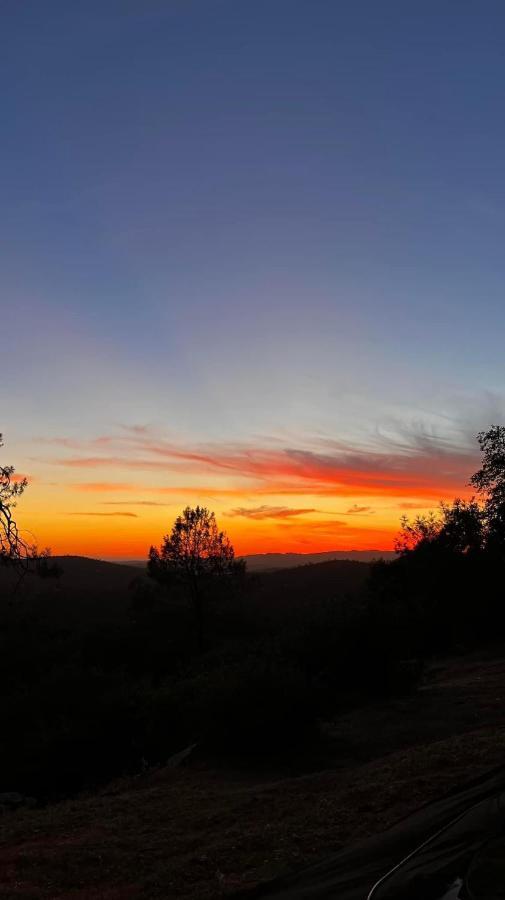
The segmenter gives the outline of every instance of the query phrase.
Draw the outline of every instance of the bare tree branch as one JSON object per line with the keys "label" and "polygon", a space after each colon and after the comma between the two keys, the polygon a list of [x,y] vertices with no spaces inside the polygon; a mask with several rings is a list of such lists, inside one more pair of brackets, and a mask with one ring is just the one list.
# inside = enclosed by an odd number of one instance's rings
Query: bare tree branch
{"label": "bare tree branch", "polygon": [[[50,550],[39,551],[35,544],[29,544],[21,535],[13,511],[16,507],[18,499],[24,492],[28,485],[27,478],[15,479],[15,470],[13,466],[0,466],[0,563],[14,567],[19,574],[19,581],[29,572],[45,575],[59,574],[58,566],[49,566]],[[3,446],[3,438],[0,432],[0,450]]]}

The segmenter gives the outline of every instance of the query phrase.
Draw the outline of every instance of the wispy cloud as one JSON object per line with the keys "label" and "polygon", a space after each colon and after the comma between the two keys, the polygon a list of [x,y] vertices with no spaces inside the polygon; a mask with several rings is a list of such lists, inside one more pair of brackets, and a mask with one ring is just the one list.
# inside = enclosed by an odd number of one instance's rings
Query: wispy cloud
{"label": "wispy cloud", "polygon": [[438,504],[434,503],[421,503],[407,500],[407,501],[398,504],[398,509],[408,510],[425,509],[432,509]]}
{"label": "wispy cloud", "polygon": [[159,507],[166,507],[168,504],[156,501],[142,500],[130,500],[126,501],[102,501],[100,505],[113,506],[132,506]]}
{"label": "wispy cloud", "polygon": [[283,519],[313,513],[318,511],[312,508],[293,508],[281,506],[273,506],[264,505],[253,508],[237,507],[224,514],[230,517],[242,517],[255,520],[270,519]]}
{"label": "wispy cloud", "polygon": [[153,430],[150,425],[142,424],[131,425],[121,424],[120,427],[122,430],[131,434],[136,435],[144,436],[150,434]]}
{"label": "wispy cloud", "polygon": [[[134,493],[139,492],[178,497],[197,496],[205,498],[218,496],[224,498],[244,498],[244,489],[236,488],[211,487],[207,485],[190,485],[184,484],[172,486],[160,485],[152,485],[148,486],[129,482],[111,482],[107,481],[93,482],[71,482],[72,488],[84,493]],[[126,503],[131,501],[123,501]]]}
{"label": "wispy cloud", "polygon": [[136,487],[127,482],[117,482],[101,481],[99,482],[84,482],[72,483],[72,487],[80,491],[92,493],[115,492],[127,492],[131,490],[136,490]]}
{"label": "wispy cloud", "polygon": [[92,511],[88,512],[70,512],[67,514],[73,516],[88,517],[119,517],[138,518],[138,514],[131,512],[97,512]]}
{"label": "wispy cloud", "polygon": [[349,508],[345,514],[349,515],[372,514],[374,511],[371,506],[360,506],[355,504]]}
{"label": "wispy cloud", "polygon": [[[190,474],[227,477],[228,485],[225,489],[217,486],[203,490],[191,485],[187,493],[218,496],[245,494],[268,495],[280,494],[346,497],[372,496],[376,495],[438,499],[462,492],[478,463],[477,448],[463,434],[460,440],[451,433],[448,437],[415,423],[409,427],[391,426],[373,434],[366,445],[354,446],[326,436],[306,437],[301,446],[281,446],[277,437],[258,445],[239,443],[184,445],[155,435],[144,427],[101,438],[83,445],[79,454],[63,455],[45,460],[53,464],[77,470],[155,471],[173,475]],[[119,483],[102,481],[79,485],[79,490],[85,490],[120,490]],[[185,488],[170,486],[162,489],[168,493],[182,493]],[[64,449],[78,449],[64,439],[58,439]]]}
{"label": "wispy cloud", "polygon": [[12,478],[12,482],[15,483],[24,481],[26,479],[30,484],[38,480],[35,477],[29,474],[24,472],[20,472],[16,470]]}

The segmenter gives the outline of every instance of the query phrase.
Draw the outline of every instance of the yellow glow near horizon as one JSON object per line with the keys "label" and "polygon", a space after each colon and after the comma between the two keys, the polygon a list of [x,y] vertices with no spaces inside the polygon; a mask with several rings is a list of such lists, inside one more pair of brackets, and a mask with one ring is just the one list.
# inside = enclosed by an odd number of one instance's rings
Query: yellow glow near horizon
{"label": "yellow glow near horizon", "polygon": [[227,532],[238,554],[270,552],[315,552],[329,550],[392,549],[394,537],[398,531],[401,516],[438,508],[438,499],[452,499],[453,494],[434,490],[431,498],[409,494],[398,496],[356,494],[351,500],[348,495],[327,497],[307,494],[256,496],[251,492],[222,497],[217,491],[212,495],[186,490],[167,496],[150,489],[127,491],[93,490],[88,492],[69,486],[48,486],[36,481],[24,495],[15,513],[25,536],[41,546],[50,546],[54,554],[73,554],[114,558],[145,557],[150,545],[159,543],[185,505],[204,505],[215,511],[219,526]]}

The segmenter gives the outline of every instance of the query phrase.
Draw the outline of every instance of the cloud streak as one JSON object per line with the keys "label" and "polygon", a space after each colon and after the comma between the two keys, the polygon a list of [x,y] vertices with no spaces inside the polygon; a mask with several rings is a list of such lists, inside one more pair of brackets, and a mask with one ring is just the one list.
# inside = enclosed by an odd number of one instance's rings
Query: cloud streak
{"label": "cloud streak", "polygon": [[[267,440],[260,445],[228,443],[185,446],[153,435],[143,429],[116,436],[105,436],[81,446],[81,450],[100,448],[101,452],[62,455],[45,460],[51,464],[81,471],[106,470],[164,473],[173,477],[184,474],[226,477],[227,486],[218,485],[204,488],[189,485],[187,492],[211,496],[258,495],[280,494],[346,497],[372,496],[411,497],[436,500],[465,491],[471,473],[478,464],[478,451],[465,440],[460,442],[415,428],[390,435],[376,434],[368,446],[352,446],[324,436],[305,440],[305,446],[280,446],[278,439]],[[132,490],[132,485],[124,481],[115,483],[103,480],[78,484],[78,490]],[[76,442],[59,439],[57,445],[66,450],[77,450]],[[184,493],[186,487],[165,486],[161,489],[167,493]]]}
{"label": "cloud streak", "polygon": [[79,491],[92,493],[115,492],[126,492],[137,489],[135,485],[133,485],[129,482],[119,482],[101,481],[99,482],[83,482],[71,483],[71,487]]}
{"label": "cloud streak", "polygon": [[67,514],[71,516],[88,517],[119,517],[138,518],[138,514],[131,512],[92,512],[94,511],[86,512],[78,512],[70,512]]}
{"label": "cloud streak", "polygon": [[134,506],[157,507],[166,507],[168,504],[156,501],[142,500],[130,500],[126,501],[102,501],[100,505],[113,506]]}
{"label": "cloud streak", "polygon": [[241,517],[254,520],[273,519],[284,519],[317,512],[315,508],[294,508],[279,506],[273,506],[263,505],[255,508],[237,507],[224,514],[230,517]]}

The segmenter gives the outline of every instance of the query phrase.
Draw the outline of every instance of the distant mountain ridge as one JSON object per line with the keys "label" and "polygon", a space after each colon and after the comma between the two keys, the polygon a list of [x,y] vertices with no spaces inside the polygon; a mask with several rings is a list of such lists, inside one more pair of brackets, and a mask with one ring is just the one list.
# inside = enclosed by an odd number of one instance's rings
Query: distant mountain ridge
{"label": "distant mountain ridge", "polygon": [[[249,571],[267,571],[292,568],[336,560],[347,561],[370,562],[377,559],[392,560],[398,555],[393,551],[371,549],[369,550],[330,551],[315,553],[269,553],[246,555],[240,558],[245,560]],[[143,560],[117,560],[116,562],[132,566],[143,567],[147,563]]]}
{"label": "distant mountain ridge", "polygon": [[272,553],[256,554],[244,556],[249,571],[254,571],[291,568],[304,565],[314,564],[336,560],[345,560],[363,562],[370,562],[377,559],[393,560],[397,554],[392,551],[371,549],[371,550],[328,551],[317,553]]}

